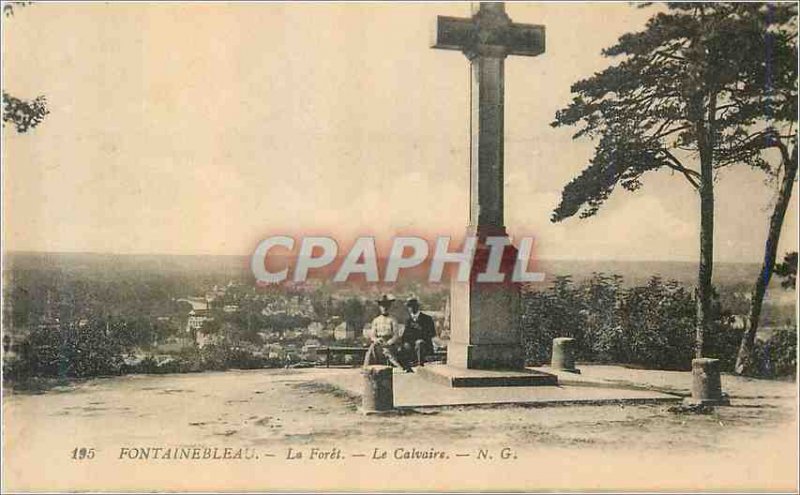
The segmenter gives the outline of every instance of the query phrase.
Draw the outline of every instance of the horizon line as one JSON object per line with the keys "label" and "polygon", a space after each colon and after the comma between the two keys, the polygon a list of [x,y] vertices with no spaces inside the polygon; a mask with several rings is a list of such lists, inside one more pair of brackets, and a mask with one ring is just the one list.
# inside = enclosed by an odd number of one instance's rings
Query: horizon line
{"label": "horizon line", "polygon": [[[55,255],[76,255],[138,257],[149,256],[172,257],[217,257],[240,258],[249,258],[253,254],[241,254],[199,253],[166,253],[144,252],[130,252],[126,253],[93,251],[49,251],[27,250],[3,250],[2,255]],[[597,262],[663,262],[686,263],[698,263],[700,260],[674,259],[664,258],[660,259],[634,258],[630,259],[610,258],[599,258],[551,257],[534,258],[533,261],[574,261]],[[714,263],[743,264],[757,264],[762,261],[733,261],[724,259],[714,261]],[[336,256],[341,258],[345,256]]]}

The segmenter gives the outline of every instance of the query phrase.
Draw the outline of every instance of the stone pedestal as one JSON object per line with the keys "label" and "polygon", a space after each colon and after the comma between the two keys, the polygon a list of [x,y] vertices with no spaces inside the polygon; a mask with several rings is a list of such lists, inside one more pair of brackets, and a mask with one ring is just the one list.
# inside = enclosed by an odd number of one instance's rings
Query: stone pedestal
{"label": "stone pedestal", "polygon": [[[510,244],[505,247],[498,266],[492,267],[491,251],[486,242],[487,236],[505,237],[505,229],[493,227],[472,227],[467,234],[477,236],[478,240],[469,281],[459,282],[455,277],[451,277],[450,318],[451,332],[446,365],[425,366],[416,370],[420,375],[435,382],[452,387],[495,387],[557,385],[559,380],[555,375],[526,369],[524,351],[521,339],[520,312],[520,286],[511,280],[518,250]],[[490,282],[478,279],[480,275],[487,272],[487,264],[491,268],[488,272],[505,275],[502,282]]]}
{"label": "stone pedestal", "polygon": [[553,339],[551,361],[551,367],[553,370],[564,371],[575,373],[581,373],[575,366],[575,340],[572,338],[561,337]]}
{"label": "stone pedestal", "polygon": [[[487,236],[505,237],[505,228],[485,227],[471,227],[468,235],[475,235],[478,239],[469,281],[461,282],[451,277],[450,319],[451,331],[446,366],[427,366],[416,371],[422,376],[438,383],[453,387],[553,386],[559,384],[556,375],[526,369],[524,351],[521,339],[520,312],[520,286],[511,280],[518,250],[510,244],[504,248],[498,267],[491,267],[490,248],[486,242]],[[480,275],[487,272],[487,264],[491,272],[504,275],[502,282],[490,282],[478,280]]]}
{"label": "stone pedestal", "polygon": [[485,243],[485,234],[505,235],[504,228],[492,231],[472,229],[470,235],[478,235],[478,243],[469,282],[459,282],[453,277],[451,284],[451,333],[447,359],[448,366],[467,369],[508,370],[522,370],[524,366],[524,350],[521,343],[520,324],[520,287],[511,281],[517,250],[512,246],[507,246],[504,251],[499,272],[505,274],[505,283],[478,282],[478,275],[486,271],[490,250]]}
{"label": "stone pedestal", "polygon": [[393,368],[388,366],[372,365],[366,366],[362,369],[363,381],[362,405],[361,410],[363,414],[372,414],[390,411],[394,408],[393,401]]}
{"label": "stone pedestal", "polygon": [[692,360],[692,396],[685,401],[687,404],[720,405],[729,405],[729,397],[721,391],[720,364],[718,359],[706,358],[698,358]]}

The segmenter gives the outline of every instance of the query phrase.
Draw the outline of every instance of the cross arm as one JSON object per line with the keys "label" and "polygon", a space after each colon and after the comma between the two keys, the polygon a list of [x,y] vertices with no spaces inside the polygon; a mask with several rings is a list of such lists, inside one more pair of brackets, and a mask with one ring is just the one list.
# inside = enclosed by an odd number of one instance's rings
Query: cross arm
{"label": "cross arm", "polygon": [[536,56],[545,52],[545,26],[541,25],[512,23],[505,31],[505,44],[508,49],[508,54],[512,55],[527,56]]}
{"label": "cross arm", "polygon": [[509,55],[535,56],[545,52],[545,27],[540,25],[511,23],[490,29],[482,29],[472,19],[444,16],[437,16],[431,46],[432,48],[467,51],[479,45],[502,47]]}
{"label": "cross arm", "polygon": [[446,16],[437,16],[433,32],[433,38],[431,44],[431,48],[455,50],[463,50],[471,45],[475,41],[477,29],[471,19]]}

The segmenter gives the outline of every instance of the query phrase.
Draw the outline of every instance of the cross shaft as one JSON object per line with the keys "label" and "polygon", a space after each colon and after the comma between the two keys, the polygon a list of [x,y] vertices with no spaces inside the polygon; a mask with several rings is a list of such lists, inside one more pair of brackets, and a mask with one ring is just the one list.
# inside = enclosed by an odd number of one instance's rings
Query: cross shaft
{"label": "cross shaft", "polygon": [[473,3],[473,16],[467,19],[454,17],[438,16],[432,48],[462,51],[471,62],[471,125],[470,192],[470,226],[479,234],[496,235],[505,233],[503,176],[504,158],[504,60],[507,55],[535,56],[544,52],[544,26],[513,23],[506,13],[503,2],[480,2],[479,6]]}

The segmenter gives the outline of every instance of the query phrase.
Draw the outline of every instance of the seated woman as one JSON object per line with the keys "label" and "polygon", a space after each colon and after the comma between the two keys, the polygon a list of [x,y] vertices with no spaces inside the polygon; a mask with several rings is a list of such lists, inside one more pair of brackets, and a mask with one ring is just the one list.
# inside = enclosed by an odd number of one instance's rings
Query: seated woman
{"label": "seated woman", "polygon": [[383,294],[380,299],[376,301],[380,310],[380,314],[371,322],[371,337],[373,341],[366,354],[364,364],[366,366],[378,364],[384,365],[388,364],[403,369],[407,372],[414,372],[407,364],[402,363],[398,357],[400,336],[399,325],[396,319],[389,315],[390,308],[395,299],[392,295]]}

